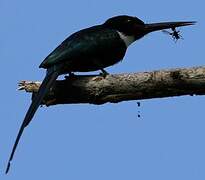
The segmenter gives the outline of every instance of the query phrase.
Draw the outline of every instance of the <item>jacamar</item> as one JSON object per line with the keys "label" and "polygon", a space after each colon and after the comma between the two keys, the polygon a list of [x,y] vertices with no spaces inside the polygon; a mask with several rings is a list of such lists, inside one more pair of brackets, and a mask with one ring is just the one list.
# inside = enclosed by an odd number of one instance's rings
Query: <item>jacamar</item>
{"label": "jacamar", "polygon": [[117,63],[122,60],[125,55],[127,49],[129,45],[151,32],[170,28],[172,29],[181,26],[186,26],[195,24],[195,21],[170,22],[154,23],[149,24],[145,23],[141,20],[136,17],[129,16],[125,15],[119,15],[106,20],[103,24],[94,26],[78,31],[71,35],[66,39],[52,52],[43,60],[39,67],[46,69],[47,73],[39,89],[37,94],[33,100],[26,114],[18,134],[11,153],[7,167],[6,173],[8,173],[10,165],[18,143],[25,127],[29,124],[33,117],[37,109],[41,103],[45,95],[48,91],[53,85],[58,76],[64,74],[70,74],[74,72],[87,72],[92,71],[101,70],[104,75],[106,75],[105,67],[111,66]]}

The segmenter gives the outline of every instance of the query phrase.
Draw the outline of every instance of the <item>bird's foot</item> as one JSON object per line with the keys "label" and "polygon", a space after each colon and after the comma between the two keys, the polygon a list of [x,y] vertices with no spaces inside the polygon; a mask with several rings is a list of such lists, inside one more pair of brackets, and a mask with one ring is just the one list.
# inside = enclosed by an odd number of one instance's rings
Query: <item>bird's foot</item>
{"label": "bird's foot", "polygon": [[101,71],[100,76],[103,76],[101,77],[106,78],[107,75],[109,75],[109,73],[103,69],[101,69],[102,73]]}
{"label": "bird's foot", "polygon": [[67,75],[63,77],[67,80],[69,80],[75,77],[75,74],[71,72],[68,73],[69,76],[68,77]]}

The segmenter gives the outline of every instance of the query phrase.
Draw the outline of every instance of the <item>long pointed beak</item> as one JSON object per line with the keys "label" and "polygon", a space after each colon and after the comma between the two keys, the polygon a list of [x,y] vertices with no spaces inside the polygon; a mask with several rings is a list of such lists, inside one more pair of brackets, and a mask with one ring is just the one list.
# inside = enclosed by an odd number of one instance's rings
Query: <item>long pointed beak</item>
{"label": "long pointed beak", "polygon": [[186,21],[188,22],[184,21],[186,22],[167,22],[157,23],[145,24],[145,31],[148,33],[155,31],[166,29],[175,28],[175,27],[186,26],[193,25],[197,22],[195,21]]}

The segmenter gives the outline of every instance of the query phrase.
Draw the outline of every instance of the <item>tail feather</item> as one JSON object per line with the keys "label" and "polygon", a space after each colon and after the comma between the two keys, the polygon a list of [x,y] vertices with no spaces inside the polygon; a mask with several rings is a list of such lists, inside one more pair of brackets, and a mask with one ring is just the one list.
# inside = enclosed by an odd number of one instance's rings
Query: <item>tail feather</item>
{"label": "tail feather", "polygon": [[16,149],[19,142],[21,136],[25,127],[29,124],[33,117],[36,111],[41,103],[47,92],[54,83],[58,76],[58,72],[57,71],[53,71],[49,72],[48,70],[48,72],[42,83],[36,96],[33,100],[26,114],[24,119],[17,136],[11,153],[7,166],[6,173],[7,174],[10,168],[10,165],[14,155]]}

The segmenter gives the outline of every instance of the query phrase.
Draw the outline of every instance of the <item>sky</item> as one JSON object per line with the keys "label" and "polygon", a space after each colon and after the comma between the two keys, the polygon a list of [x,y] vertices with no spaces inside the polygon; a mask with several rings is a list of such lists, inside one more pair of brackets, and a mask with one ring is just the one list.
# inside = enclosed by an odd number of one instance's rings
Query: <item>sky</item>
{"label": "sky", "polygon": [[[194,179],[205,180],[205,146],[204,142],[205,132],[205,121],[204,114],[205,100],[204,96],[187,96],[157,99],[142,100],[139,108],[136,101],[131,101],[114,104],[109,103],[102,105],[79,104],[61,105],[39,108],[33,120],[25,130],[18,146],[9,174],[5,175],[6,165],[16,136],[31,100],[30,94],[17,90],[17,83],[22,80],[42,80],[45,74],[45,70],[37,68],[45,57],[60,43],[68,36],[74,32],[87,27],[102,23],[110,17],[123,14],[136,16],[147,23],[165,21],[198,21],[196,26],[184,27],[180,29],[184,39],[174,43],[171,37],[161,32],[151,33],[130,46],[123,61],[114,66],[105,69],[111,74],[139,72],[173,68],[200,66],[204,65],[204,1],[200,0],[196,1],[174,0],[170,1],[158,0],[153,1],[113,0],[96,1],[92,0],[83,1],[77,0],[73,1],[61,0],[37,0],[33,1],[23,0],[0,0],[0,17],[1,21],[0,36],[0,59],[1,69],[0,73],[1,91],[0,95],[1,103],[0,113],[1,117],[0,126],[0,179],[12,180],[17,179],[46,179],[53,180],[58,179],[87,180],[111,180],[115,179],[122,180],[126,179],[133,180],[148,180],[152,179],[163,180],[179,180],[183,179],[190,180]],[[137,115],[140,110],[140,119]]]}

